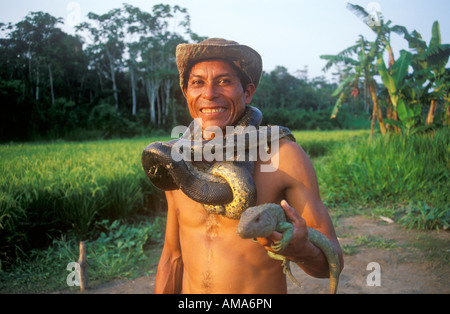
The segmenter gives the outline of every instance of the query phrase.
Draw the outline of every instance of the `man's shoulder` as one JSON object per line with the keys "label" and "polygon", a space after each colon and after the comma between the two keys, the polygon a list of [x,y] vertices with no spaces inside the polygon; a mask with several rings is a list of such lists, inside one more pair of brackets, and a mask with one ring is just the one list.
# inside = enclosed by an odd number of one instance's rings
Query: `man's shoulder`
{"label": "man's shoulder", "polygon": [[281,157],[289,157],[293,156],[300,157],[307,157],[306,154],[302,148],[298,143],[285,138],[279,140],[279,152]]}
{"label": "man's shoulder", "polygon": [[312,162],[299,144],[295,142],[285,139],[281,139],[279,146],[279,164],[280,170],[288,173],[297,172],[303,172],[309,170],[313,168]]}

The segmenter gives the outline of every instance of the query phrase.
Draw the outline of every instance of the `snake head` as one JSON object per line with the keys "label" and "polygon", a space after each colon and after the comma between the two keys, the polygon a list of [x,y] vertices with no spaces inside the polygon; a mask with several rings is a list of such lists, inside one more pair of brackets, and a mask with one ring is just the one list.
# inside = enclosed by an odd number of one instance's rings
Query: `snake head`
{"label": "snake head", "polygon": [[170,158],[171,146],[164,142],[155,142],[150,144],[143,150],[141,158],[142,165],[145,172],[147,176],[155,187],[162,190],[173,190],[178,188],[173,179],[170,173],[170,169],[172,166],[172,161]]}

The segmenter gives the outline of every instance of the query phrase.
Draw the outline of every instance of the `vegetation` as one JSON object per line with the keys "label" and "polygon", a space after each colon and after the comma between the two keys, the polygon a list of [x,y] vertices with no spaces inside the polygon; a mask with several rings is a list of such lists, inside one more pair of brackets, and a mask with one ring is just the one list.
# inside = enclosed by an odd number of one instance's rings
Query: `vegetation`
{"label": "vegetation", "polygon": [[[336,118],[341,107],[349,100],[349,95],[356,99],[362,89],[365,103],[369,94],[372,102],[371,136],[375,134],[375,121],[378,120],[379,129],[384,138],[376,138],[367,145],[355,146],[351,143],[341,146],[333,152],[333,159],[323,165],[328,174],[321,183],[334,201],[351,200],[376,203],[409,203],[406,216],[402,218],[402,223],[410,228],[426,229],[448,227],[449,223],[449,196],[448,187],[449,167],[448,156],[449,152],[448,127],[450,120],[450,70],[446,68],[450,54],[450,45],[442,43],[439,22],[435,21],[432,26],[429,45],[416,30],[410,32],[402,25],[393,25],[390,20],[386,21],[379,11],[375,17],[360,6],[348,3],[347,7],[364,21],[376,35],[375,40],[370,41],[361,36],[354,45],[343,50],[336,55],[322,55],[322,59],[328,60],[324,70],[337,65],[342,81],[332,94],[338,96],[330,118]],[[402,50],[396,60],[389,38],[393,32],[403,36],[408,43],[411,51]],[[387,66],[384,60],[387,53]],[[376,81],[381,81],[381,87]],[[424,135],[413,136],[419,133]]]}
{"label": "vegetation", "polygon": [[325,156],[316,166],[324,200],[329,206],[346,204],[358,204],[374,208],[380,206],[397,209],[390,214],[396,219],[407,213],[402,222],[412,228],[426,229],[425,225],[434,229],[448,228],[450,221],[450,194],[448,187],[450,174],[449,169],[449,143],[450,133],[447,128],[432,135],[418,135],[407,137],[403,137],[399,135],[391,135],[387,137],[377,137],[368,143],[366,138],[354,139],[335,148],[331,155]]}
{"label": "vegetation", "polygon": [[[84,139],[89,136],[107,138],[128,136],[154,129],[165,129],[179,122],[177,115],[183,108],[180,96],[175,91],[177,79],[174,52],[176,45],[187,41],[183,36],[195,41],[202,39],[190,31],[190,21],[186,9],[162,4],[154,5],[151,13],[146,12],[125,3],[123,7],[104,14],[88,13],[89,21],[76,26],[77,35],[73,36],[65,33],[58,27],[63,21],[44,12],[32,12],[16,25],[0,23],[0,28],[6,36],[0,40],[0,78],[2,110],[0,116],[0,141],[17,140],[67,138]],[[169,28],[179,32],[170,32]],[[175,20],[180,22],[174,26]]]}
{"label": "vegetation", "polygon": [[[161,238],[165,225],[165,220],[158,217],[153,223],[145,220],[139,223],[125,225],[116,221],[111,223],[105,220],[96,223],[96,229],[102,230],[96,239],[87,242],[87,258],[89,265],[89,281],[91,285],[100,282],[105,282],[117,278],[131,278],[148,274],[152,264],[156,264],[158,256],[153,253],[153,249],[161,243]],[[65,288],[74,291],[80,290],[75,286],[69,288],[66,284],[66,279],[69,274],[67,264],[78,260],[78,242],[72,238],[63,236],[54,239],[49,247],[45,249],[33,249],[26,256],[18,260],[12,267],[8,267],[6,271],[0,269],[0,291],[11,293],[32,293],[60,291]]]}
{"label": "vegetation", "polygon": [[[421,132],[438,127],[444,124],[448,125],[450,121],[450,85],[449,81],[450,73],[446,66],[448,62],[450,53],[450,44],[441,44],[441,35],[438,21],[434,22],[432,28],[432,36],[429,44],[422,40],[422,36],[416,31],[410,32],[404,27],[399,25],[391,26],[391,21],[385,21],[382,16],[378,16],[377,23],[367,23],[377,36],[373,42],[366,40],[363,36],[352,46],[345,49],[336,55],[322,55],[322,59],[328,60],[325,71],[334,65],[341,65],[342,82],[334,92],[335,96],[339,95],[332,113],[332,118],[336,117],[338,111],[342,104],[346,102],[351,94],[355,99],[363,88],[365,96],[368,88],[373,104],[372,123],[372,133],[373,135],[375,118],[378,120],[381,133],[384,134],[389,131],[406,134]],[[399,57],[396,61],[390,42],[390,36],[392,32],[403,35],[413,52],[402,50]],[[372,16],[360,6],[349,4],[348,8],[366,21]],[[375,78],[381,76],[382,87],[378,88]],[[384,52],[388,53],[388,66],[384,60]],[[386,107],[384,114],[381,106]],[[356,59],[351,57],[356,54]]]}
{"label": "vegetation", "polygon": [[156,212],[163,206],[161,196],[146,177],[140,163],[140,155],[144,147],[149,143],[148,138],[138,140],[118,140],[103,142],[68,143],[60,142],[49,144],[15,144],[1,146],[0,153],[1,158],[0,199],[0,243],[2,259],[14,260],[21,251],[26,251],[30,248],[44,246],[51,240],[46,238],[45,234],[56,235],[70,231],[80,240],[87,237],[96,221],[124,219],[138,215],[148,215]]}

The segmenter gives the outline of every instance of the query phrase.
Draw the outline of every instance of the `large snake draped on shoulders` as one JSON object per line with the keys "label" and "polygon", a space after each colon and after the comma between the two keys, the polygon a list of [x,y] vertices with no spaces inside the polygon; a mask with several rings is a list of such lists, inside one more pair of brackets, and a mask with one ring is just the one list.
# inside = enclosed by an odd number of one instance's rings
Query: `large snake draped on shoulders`
{"label": "large snake draped on shoulders", "polygon": [[[247,208],[255,206],[257,193],[253,178],[255,157],[250,153],[262,149],[269,152],[272,143],[284,138],[292,141],[296,141],[289,129],[281,126],[273,126],[261,127],[262,113],[255,107],[247,106],[243,115],[236,124],[233,133],[210,140],[203,140],[201,133],[201,128],[196,128],[194,120],[186,131],[180,138],[165,142],[155,142],[148,145],[143,151],[141,159],[144,170],[154,186],[165,191],[180,189],[191,199],[202,204],[205,210],[212,214],[219,214],[231,219],[239,220],[242,214]],[[213,164],[193,158],[196,152],[203,152],[206,146],[213,150],[226,151],[226,157]],[[323,250],[320,243],[315,244]]]}
{"label": "large snake draped on shoulders", "polygon": [[[256,204],[256,189],[253,180],[253,163],[250,159],[249,152],[263,142],[269,148],[271,143],[282,138],[287,138],[296,141],[288,128],[278,126],[275,133],[275,127],[259,128],[262,118],[262,113],[255,107],[247,106],[243,115],[237,123],[232,134],[228,134],[221,139],[205,140],[195,140],[203,137],[195,132],[201,132],[194,127],[194,120],[181,138],[166,142],[158,142],[152,143],[145,148],[142,155],[142,165],[148,177],[155,186],[162,190],[169,190],[180,189],[193,200],[202,204],[209,213],[220,214],[232,219],[239,219],[243,210]],[[217,162],[211,166],[206,161],[192,161],[194,152],[214,143],[215,149],[233,153],[224,160]],[[183,150],[187,148],[188,152]]]}

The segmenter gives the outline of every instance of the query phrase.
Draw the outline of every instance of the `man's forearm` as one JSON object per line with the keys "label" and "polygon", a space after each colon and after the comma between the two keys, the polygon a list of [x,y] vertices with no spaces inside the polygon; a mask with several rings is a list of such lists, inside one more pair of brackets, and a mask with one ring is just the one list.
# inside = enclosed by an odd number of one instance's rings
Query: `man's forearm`
{"label": "man's forearm", "polygon": [[183,269],[183,262],[181,256],[174,258],[169,257],[162,255],[159,263],[156,277],[155,282],[155,294],[177,294],[181,293],[182,289]]}
{"label": "man's forearm", "polygon": [[313,244],[309,240],[308,242],[298,255],[289,257],[287,258],[293,261],[309,275],[313,277],[320,278],[328,278],[330,274],[327,260],[325,256],[320,249]]}

